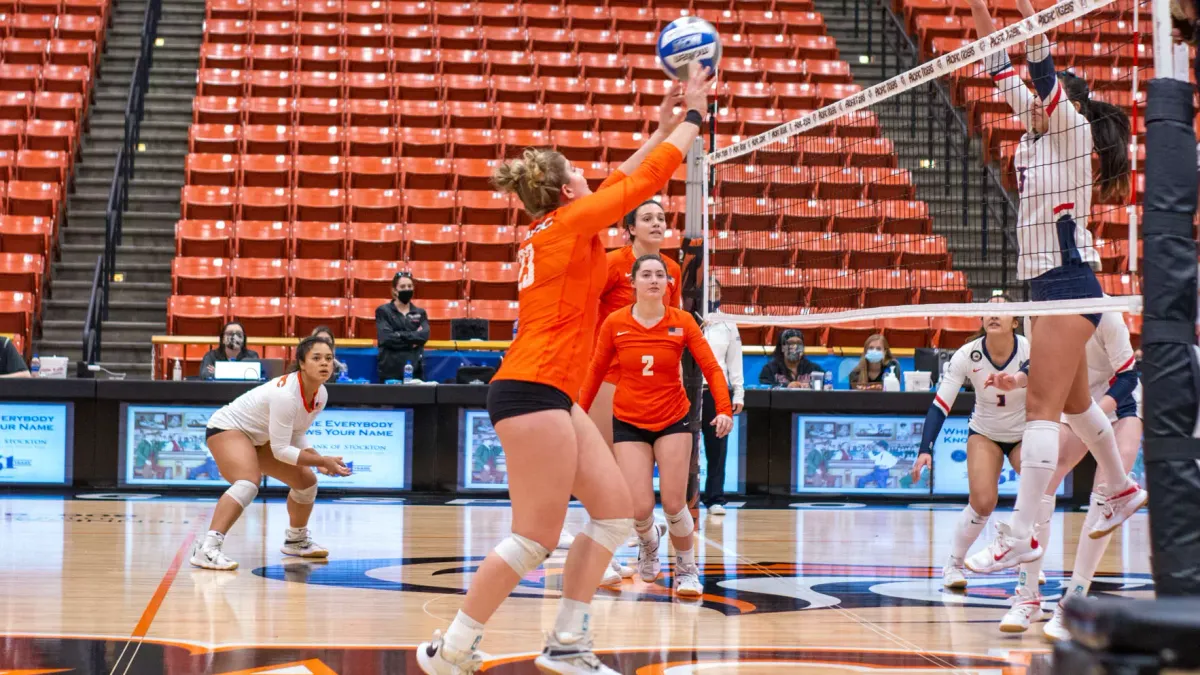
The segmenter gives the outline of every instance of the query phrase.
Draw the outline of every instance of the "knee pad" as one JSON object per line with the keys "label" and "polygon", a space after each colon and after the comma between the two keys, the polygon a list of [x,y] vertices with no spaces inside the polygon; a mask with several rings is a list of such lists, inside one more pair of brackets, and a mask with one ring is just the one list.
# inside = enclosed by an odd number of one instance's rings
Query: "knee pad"
{"label": "knee pad", "polygon": [[305,505],[314,503],[318,490],[318,486],[315,482],[311,487],[300,490],[291,489],[289,493],[289,499],[296,503]]}
{"label": "knee pad", "polygon": [[543,563],[550,556],[550,551],[536,542],[518,534],[513,533],[494,548],[495,552],[522,578]]}
{"label": "knee pad", "polygon": [[633,518],[619,518],[615,519],[591,520],[584,527],[583,534],[612,553],[624,543],[629,536],[633,523]]}
{"label": "knee pad", "polygon": [[653,528],[654,524],[654,518],[653,513],[644,520],[635,520],[633,524],[636,532],[640,533],[647,532]]}
{"label": "knee pad", "polygon": [[226,490],[224,494],[230,497],[244,509],[250,505],[256,497],[259,490],[256,484],[246,480],[237,480]]}
{"label": "knee pad", "polygon": [[1022,442],[1020,462],[1023,470],[1027,468],[1040,469],[1053,472],[1057,467],[1059,451],[1059,439],[1060,423],[1042,420],[1035,420],[1027,423]]}
{"label": "knee pad", "polygon": [[674,514],[666,514],[666,518],[668,525],[668,530],[672,536],[679,537],[685,537],[692,534],[694,522],[689,511],[686,506],[678,513]]}

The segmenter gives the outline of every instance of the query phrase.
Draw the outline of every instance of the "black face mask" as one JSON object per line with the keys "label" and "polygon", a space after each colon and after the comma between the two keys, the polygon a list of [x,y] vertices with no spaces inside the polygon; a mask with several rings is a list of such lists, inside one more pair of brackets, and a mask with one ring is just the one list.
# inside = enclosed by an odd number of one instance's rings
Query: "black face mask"
{"label": "black face mask", "polygon": [[395,291],[394,296],[396,300],[403,304],[408,304],[411,300],[414,294],[414,290],[398,290],[400,291]]}

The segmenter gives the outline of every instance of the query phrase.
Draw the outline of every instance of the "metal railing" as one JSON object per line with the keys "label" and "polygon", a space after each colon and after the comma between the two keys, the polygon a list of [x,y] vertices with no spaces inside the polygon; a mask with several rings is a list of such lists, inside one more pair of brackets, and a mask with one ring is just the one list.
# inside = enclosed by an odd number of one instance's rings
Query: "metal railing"
{"label": "metal railing", "polygon": [[83,360],[94,365],[101,358],[102,336],[102,324],[108,318],[111,283],[116,271],[117,248],[122,242],[122,218],[128,203],[128,185],[133,176],[136,151],[153,53],[162,6],[162,0],[151,0],[147,3],[144,15],[140,53],[136,61],[124,113],[125,120],[122,146],[118,152],[105,213],[105,241],[103,254],[98,261],[83,331]]}

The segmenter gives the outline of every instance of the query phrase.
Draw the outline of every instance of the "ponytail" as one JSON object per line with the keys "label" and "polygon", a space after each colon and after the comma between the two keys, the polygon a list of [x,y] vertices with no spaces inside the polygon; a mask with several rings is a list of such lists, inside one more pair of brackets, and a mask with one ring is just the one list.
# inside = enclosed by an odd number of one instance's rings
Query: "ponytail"
{"label": "ponytail", "polygon": [[1089,121],[1093,138],[1093,147],[1100,160],[1096,183],[1100,189],[1100,199],[1105,202],[1121,202],[1127,200],[1131,187],[1131,166],[1129,158],[1129,147],[1131,139],[1131,127],[1129,118],[1122,109],[1109,103],[1090,98],[1089,88],[1085,80],[1069,72],[1062,72],[1057,75],[1061,85],[1072,103],[1078,104],[1080,113]]}

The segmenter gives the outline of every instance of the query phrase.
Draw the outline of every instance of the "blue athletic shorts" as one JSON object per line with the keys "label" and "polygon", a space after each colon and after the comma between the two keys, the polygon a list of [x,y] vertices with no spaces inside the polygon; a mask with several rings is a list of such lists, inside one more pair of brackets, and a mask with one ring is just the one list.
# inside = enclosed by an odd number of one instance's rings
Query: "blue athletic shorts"
{"label": "blue athletic shorts", "polygon": [[[1036,301],[1082,299],[1103,297],[1103,291],[1093,270],[1085,263],[1070,263],[1051,270],[1030,280],[1031,300]],[[1101,314],[1084,314],[1083,316],[1095,325],[1099,324]]]}

